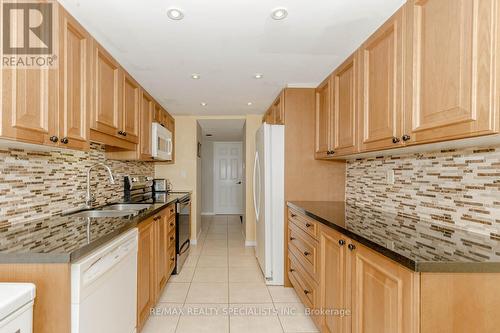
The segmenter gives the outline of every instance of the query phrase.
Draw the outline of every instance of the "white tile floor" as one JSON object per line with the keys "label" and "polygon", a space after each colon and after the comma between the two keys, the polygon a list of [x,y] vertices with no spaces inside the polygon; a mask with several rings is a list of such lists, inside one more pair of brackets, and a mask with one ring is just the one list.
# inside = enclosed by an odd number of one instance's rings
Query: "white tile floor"
{"label": "white tile floor", "polygon": [[202,216],[202,232],[197,245],[192,247],[190,254],[180,274],[171,277],[159,302],[156,314],[150,317],[142,332],[146,333],[195,332],[268,333],[299,332],[303,333],[318,332],[311,319],[304,314],[304,308],[292,288],[276,287],[267,287],[254,255],[254,249],[245,247],[243,234],[239,216]]}

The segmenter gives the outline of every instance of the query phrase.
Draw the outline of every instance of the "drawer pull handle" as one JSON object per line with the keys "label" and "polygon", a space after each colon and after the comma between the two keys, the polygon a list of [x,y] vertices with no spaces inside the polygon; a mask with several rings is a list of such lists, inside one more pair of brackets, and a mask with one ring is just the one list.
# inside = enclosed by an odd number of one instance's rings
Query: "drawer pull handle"
{"label": "drawer pull handle", "polygon": [[342,240],[342,239],[338,241],[339,245],[341,246],[345,245],[345,240]]}
{"label": "drawer pull handle", "polygon": [[303,289],[304,294],[306,295],[310,293],[311,292],[305,289],[304,291]]}
{"label": "drawer pull handle", "polygon": [[293,218],[297,216],[296,214],[291,213],[291,217]]}
{"label": "drawer pull handle", "polygon": [[290,237],[289,240],[292,241],[296,239],[294,237]]}
{"label": "drawer pull handle", "polygon": [[302,253],[306,256],[310,255],[310,252],[306,251],[305,251]]}
{"label": "drawer pull handle", "polygon": [[352,251],[355,250],[356,246],[353,244],[349,244],[348,247],[348,249]]}
{"label": "drawer pull handle", "polygon": [[306,223],[305,226],[308,228],[312,226],[310,223]]}

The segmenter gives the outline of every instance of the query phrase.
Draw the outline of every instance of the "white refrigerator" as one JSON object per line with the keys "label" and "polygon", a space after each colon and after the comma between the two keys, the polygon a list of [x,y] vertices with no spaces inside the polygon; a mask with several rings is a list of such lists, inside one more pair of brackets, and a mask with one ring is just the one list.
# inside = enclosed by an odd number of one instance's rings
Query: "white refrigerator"
{"label": "white refrigerator", "polygon": [[257,259],[268,285],[284,285],[284,279],[284,125],[263,124],[256,133],[256,151],[254,163],[253,184],[253,198],[256,217],[256,255]]}

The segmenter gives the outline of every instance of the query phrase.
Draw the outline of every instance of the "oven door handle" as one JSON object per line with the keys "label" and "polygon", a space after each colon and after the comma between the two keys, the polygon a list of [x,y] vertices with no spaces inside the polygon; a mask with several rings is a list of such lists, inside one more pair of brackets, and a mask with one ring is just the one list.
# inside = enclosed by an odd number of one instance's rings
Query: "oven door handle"
{"label": "oven door handle", "polygon": [[[179,255],[182,255],[183,254],[189,249],[190,245],[190,241],[189,239],[187,240],[180,246],[179,251]],[[185,246],[185,250],[184,248]]]}

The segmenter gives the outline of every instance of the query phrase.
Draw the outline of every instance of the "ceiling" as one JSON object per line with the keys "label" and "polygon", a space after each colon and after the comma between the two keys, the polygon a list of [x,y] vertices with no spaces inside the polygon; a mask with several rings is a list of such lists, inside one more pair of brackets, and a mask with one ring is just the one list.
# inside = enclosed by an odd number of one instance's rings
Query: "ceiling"
{"label": "ceiling", "polygon": [[[198,121],[202,130],[203,140],[208,141],[243,141],[245,119],[204,119]],[[211,137],[207,137],[206,134],[211,134]]]}
{"label": "ceiling", "polygon": [[[403,4],[405,0],[319,0],[313,1],[293,0],[107,0],[59,0],[119,62],[165,107],[174,115],[186,114],[195,115],[234,115],[263,113],[284,86],[316,86],[398,8]],[[172,7],[180,8],[184,12],[185,18],[179,21],[170,20],[166,14],[167,9]],[[279,21],[270,18],[271,11],[279,6],[288,9],[288,18]],[[198,81],[191,78],[191,73],[199,73],[201,77]],[[252,76],[256,73],[262,73],[264,77],[258,80]]]}

